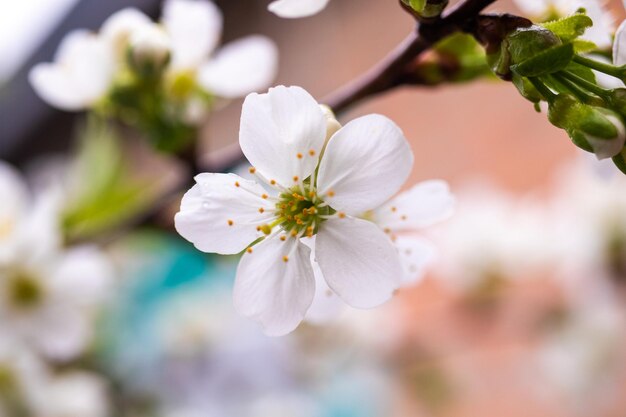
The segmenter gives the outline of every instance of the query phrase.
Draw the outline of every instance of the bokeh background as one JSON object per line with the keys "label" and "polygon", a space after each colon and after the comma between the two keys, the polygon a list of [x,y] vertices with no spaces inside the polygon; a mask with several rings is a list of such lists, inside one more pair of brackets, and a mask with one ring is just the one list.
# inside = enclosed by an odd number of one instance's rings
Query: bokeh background
{"label": "bokeh background", "polygon": [[[101,408],[89,407],[94,417],[310,416],[314,417],[383,416],[622,417],[626,412],[626,183],[617,172],[576,151],[564,132],[554,127],[508,84],[491,78],[462,85],[399,89],[359,104],[340,117],[342,122],[367,113],[383,113],[402,127],[415,152],[415,167],[407,185],[434,177],[448,181],[458,200],[455,217],[423,233],[437,245],[439,257],[416,287],[403,290],[382,308],[370,311],[348,310],[323,325],[305,324],[289,336],[276,339],[264,336],[256,325],[235,315],[230,295],[237,259],[201,254],[172,231],[172,218],[181,196],[169,192],[186,177],[186,168],[172,158],[154,154],[129,133],[121,149],[134,160],[132,175],[149,183],[151,192],[169,201],[168,208],[127,222],[133,232],[109,232],[97,241],[115,266],[115,289],[100,313],[91,347],[79,360],[53,362],[52,373],[59,376],[69,367],[95,374],[102,382]],[[54,162],[75,154],[85,116],[54,110],[38,99],[27,81],[27,70],[38,62],[50,60],[64,33],[73,28],[96,28],[113,11],[132,4],[155,18],[160,14],[159,0],[30,0],[6,5],[0,21],[0,54],[9,58],[0,70],[0,158],[18,167],[34,185],[55,176]],[[262,0],[216,0],[225,17],[224,42],[255,32],[270,36],[280,48],[280,68],[275,84],[300,85],[320,99],[373,66],[413,29],[413,20],[392,1],[332,0],[324,13],[303,20],[283,20],[267,12]],[[201,165],[220,168],[236,146],[241,102],[236,100],[215,112],[201,131]],[[607,3],[618,23],[626,16],[620,1]],[[516,12],[513,2],[501,0],[490,10]],[[34,417],[89,417],[81,414],[42,414]]]}

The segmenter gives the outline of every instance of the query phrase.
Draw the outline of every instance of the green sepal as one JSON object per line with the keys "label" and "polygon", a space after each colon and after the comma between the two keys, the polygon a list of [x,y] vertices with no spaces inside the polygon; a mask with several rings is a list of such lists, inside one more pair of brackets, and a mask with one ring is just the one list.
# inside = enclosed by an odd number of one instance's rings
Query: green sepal
{"label": "green sepal", "polygon": [[539,92],[527,78],[519,76],[514,73],[512,80],[513,83],[521,95],[528,100],[533,103],[538,103],[544,98]]}
{"label": "green sepal", "polygon": [[533,77],[545,75],[557,72],[566,68],[571,62],[574,55],[574,46],[570,43],[560,45],[551,47],[517,64],[511,66],[511,70],[518,75],[526,77]]}
{"label": "green sepal", "polygon": [[619,88],[617,89],[611,90],[608,96],[608,103],[611,108],[618,113],[623,117],[626,117],[626,88]]}
{"label": "green sepal", "polygon": [[613,157],[612,160],[616,166],[622,173],[626,174],[626,148],[623,148],[621,152]]}
{"label": "green sepal", "polygon": [[590,153],[594,153],[594,149],[587,140],[587,136],[579,130],[572,130],[567,132],[574,145],[581,149]]}

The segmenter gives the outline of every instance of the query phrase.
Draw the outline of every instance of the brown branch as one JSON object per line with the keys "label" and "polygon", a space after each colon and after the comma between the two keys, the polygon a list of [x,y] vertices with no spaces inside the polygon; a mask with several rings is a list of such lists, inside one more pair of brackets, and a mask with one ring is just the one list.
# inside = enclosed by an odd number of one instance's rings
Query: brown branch
{"label": "brown branch", "polygon": [[390,90],[402,84],[402,77],[407,67],[422,54],[439,41],[453,33],[462,31],[473,33],[474,22],[482,10],[497,0],[466,0],[451,11],[444,17],[430,21],[423,21],[419,23],[415,32],[410,35],[388,56],[384,60],[358,79],[328,96],[323,101],[337,113],[341,113],[349,107],[365,98]]}

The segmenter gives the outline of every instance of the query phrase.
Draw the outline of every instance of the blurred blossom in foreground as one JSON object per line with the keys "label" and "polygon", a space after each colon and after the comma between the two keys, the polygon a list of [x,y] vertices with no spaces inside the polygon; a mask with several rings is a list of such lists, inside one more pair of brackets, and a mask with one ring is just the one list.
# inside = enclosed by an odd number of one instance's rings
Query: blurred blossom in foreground
{"label": "blurred blossom in foreground", "polygon": [[435,239],[441,251],[438,274],[449,287],[463,293],[481,296],[497,290],[508,281],[523,279],[549,273],[557,259],[558,247],[557,235],[551,231],[551,223],[541,205],[519,197],[515,198],[502,191],[486,186],[472,186],[458,193],[458,205],[454,216],[438,230]]}
{"label": "blurred blossom in foreground", "polygon": [[54,372],[47,368],[45,364],[24,345],[15,344],[3,338],[0,342],[0,416],[5,417],[30,416],[45,417],[107,417],[109,413],[106,382],[97,375],[79,371]]}
{"label": "blurred blossom in foreground", "polygon": [[[128,285],[112,313],[110,365],[124,385],[127,398],[139,398],[161,417],[225,416],[262,417],[267,415],[282,416],[330,417],[338,415],[376,417],[384,413],[388,398],[386,376],[378,368],[377,359],[363,354],[364,339],[356,338],[358,320],[344,321],[341,330],[319,338],[320,328],[312,332],[305,327],[285,338],[267,338],[254,323],[239,316],[233,308],[231,284],[236,264],[222,257],[204,255],[164,234],[151,233],[134,239],[122,248],[134,265],[125,281]],[[370,324],[360,323],[364,331]],[[358,340],[358,350],[352,345]]]}
{"label": "blurred blossom in foreground", "polygon": [[44,192],[40,195],[31,196],[20,176],[8,165],[0,162],[0,192],[6,202],[0,209],[0,326],[2,339],[14,339],[32,346],[45,355],[63,360],[73,358],[84,350],[93,336],[92,321],[112,282],[113,272],[108,260],[97,248],[90,246],[63,248],[59,221],[60,197],[53,192]]}
{"label": "blurred blossom in foreground", "polygon": [[234,292],[234,307],[242,314],[260,323],[268,335],[283,335],[295,329],[311,306],[315,293],[315,275],[311,261],[317,265],[329,288],[346,303],[357,308],[372,308],[388,300],[403,281],[402,257],[410,259],[408,270],[417,274],[425,256],[414,252],[423,251],[425,246],[421,241],[406,248],[401,256],[393,241],[394,234],[406,231],[413,222],[426,224],[448,215],[452,200],[445,184],[439,183],[433,187],[425,186],[405,196],[372,214],[374,221],[365,220],[370,212],[383,204],[400,189],[411,169],[414,156],[400,128],[384,116],[370,115],[356,119],[335,131],[338,122],[331,123],[316,101],[302,88],[281,86],[270,89],[267,94],[251,94],[245,100],[241,117],[240,146],[253,167],[249,169],[267,186],[232,174],[200,174],[195,178],[197,183],[183,198],[180,212],[175,216],[176,230],[202,251],[233,255],[245,251],[238,268]]}
{"label": "blurred blossom in foreground", "polygon": [[183,146],[193,134],[193,126],[201,123],[218,101],[236,98],[267,87],[276,75],[278,52],[273,42],[264,36],[254,35],[232,42],[217,51],[222,29],[222,16],[220,10],[209,0],[166,0],[164,5],[161,23],[155,23],[137,9],[127,8],[116,12],[104,22],[98,34],[77,30],[68,34],[59,47],[53,63],[38,64],[30,71],[30,81],[37,93],[52,106],[71,111],[92,109],[105,116],[114,116],[143,131],[160,147],[167,149]]}

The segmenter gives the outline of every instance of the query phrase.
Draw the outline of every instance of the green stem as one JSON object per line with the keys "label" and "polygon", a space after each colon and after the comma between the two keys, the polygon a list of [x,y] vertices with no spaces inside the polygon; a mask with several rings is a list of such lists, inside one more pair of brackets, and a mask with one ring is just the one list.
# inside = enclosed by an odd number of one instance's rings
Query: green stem
{"label": "green stem", "polygon": [[598,61],[585,57],[578,55],[574,55],[573,61],[584,66],[598,71],[615,77],[623,80],[624,74],[624,69],[621,67],[617,67],[613,65]]}
{"label": "green stem", "polygon": [[605,89],[596,84],[581,77],[571,72],[567,71],[561,71],[556,74],[562,77],[593,93],[602,98],[607,99],[610,94],[610,90]]}
{"label": "green stem", "polygon": [[594,101],[594,99],[597,100],[597,98],[593,96],[588,93],[583,89],[568,79],[564,77],[559,73],[554,73],[556,74],[552,74],[552,78],[559,83],[577,97],[582,102],[588,104]]}
{"label": "green stem", "polygon": [[557,96],[554,92],[553,92],[542,82],[540,78],[536,77],[529,77],[528,79],[533,85],[541,94],[545,98],[548,103],[552,103]]}

